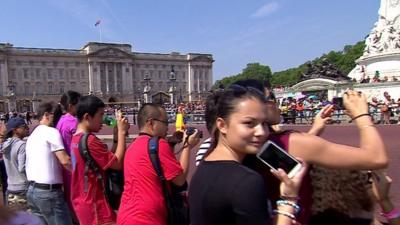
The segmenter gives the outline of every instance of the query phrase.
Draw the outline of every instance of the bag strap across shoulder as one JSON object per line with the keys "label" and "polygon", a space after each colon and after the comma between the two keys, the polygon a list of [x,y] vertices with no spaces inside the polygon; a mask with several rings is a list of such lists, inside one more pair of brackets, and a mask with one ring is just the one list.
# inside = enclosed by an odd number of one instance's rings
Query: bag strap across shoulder
{"label": "bag strap across shoulder", "polygon": [[102,186],[103,184],[103,178],[100,172],[100,168],[95,161],[88,150],[87,143],[88,138],[90,134],[91,133],[84,133],[80,138],[78,146],[79,152],[85,163],[84,180],[84,192],[88,192],[88,172],[90,168],[96,175],[98,181]]}
{"label": "bag strap across shoulder", "polygon": [[168,212],[168,224],[171,224],[172,214],[173,213],[169,211],[172,209],[172,203],[171,198],[169,193],[167,181],[164,175],[161,165],[158,152],[159,137],[152,137],[149,139],[148,146],[148,151],[150,159],[151,162],[162,185],[163,193],[167,208]]}

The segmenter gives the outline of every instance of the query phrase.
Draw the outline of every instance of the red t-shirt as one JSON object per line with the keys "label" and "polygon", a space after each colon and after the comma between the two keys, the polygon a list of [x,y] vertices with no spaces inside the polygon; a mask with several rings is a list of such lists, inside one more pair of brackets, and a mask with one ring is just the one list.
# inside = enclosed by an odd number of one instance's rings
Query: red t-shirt
{"label": "red t-shirt", "polygon": [[[167,225],[167,213],[161,183],[151,163],[148,151],[148,144],[150,137],[146,135],[141,135],[128,147],[124,161],[124,189],[118,214],[117,225]],[[173,150],[169,145],[166,140],[160,138],[158,151],[162,169],[167,180],[170,181],[182,173],[183,171],[173,152]]]}
{"label": "red t-shirt", "polygon": [[[84,191],[84,179],[85,163],[79,152],[78,146],[80,138],[84,134],[80,133],[73,136],[71,143],[72,175],[71,190],[71,199],[76,214],[81,225],[104,225],[115,224],[116,216],[114,212],[109,205],[104,194],[104,188],[99,183],[96,178],[96,174],[89,169],[88,173],[87,192]],[[105,177],[104,171],[110,167],[116,159],[115,155],[107,149],[107,146],[99,139],[94,135],[89,135],[87,142],[88,150],[93,158],[102,170],[101,171],[103,177]]]}

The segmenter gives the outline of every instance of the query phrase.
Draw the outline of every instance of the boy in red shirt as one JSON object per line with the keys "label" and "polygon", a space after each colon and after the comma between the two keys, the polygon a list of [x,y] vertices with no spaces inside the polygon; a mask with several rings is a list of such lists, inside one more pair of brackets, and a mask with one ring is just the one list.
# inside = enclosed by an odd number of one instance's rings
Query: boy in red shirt
{"label": "boy in red shirt", "polygon": [[125,136],[129,127],[127,120],[117,115],[117,126],[114,130],[114,144],[111,151],[108,150],[106,145],[92,133],[98,132],[101,128],[105,105],[99,98],[90,95],[82,97],[77,105],[77,117],[79,122],[76,133],[72,139],[71,145],[72,171],[72,184],[71,200],[75,211],[79,221],[80,225],[108,225],[115,224],[116,220],[116,214],[111,208],[104,193],[104,186],[99,183],[96,173],[90,169],[87,172],[87,180],[86,182],[87,188],[85,188],[85,161],[81,156],[78,148],[80,140],[84,133],[89,133],[87,141],[87,148],[89,153],[100,169],[100,173],[105,181],[105,171],[110,168],[121,171],[125,152]]}

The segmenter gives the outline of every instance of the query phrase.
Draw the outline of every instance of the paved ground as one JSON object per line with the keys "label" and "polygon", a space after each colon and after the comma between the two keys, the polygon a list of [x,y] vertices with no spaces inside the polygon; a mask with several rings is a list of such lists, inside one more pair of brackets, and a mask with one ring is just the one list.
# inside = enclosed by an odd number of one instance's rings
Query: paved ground
{"label": "paved ground", "polygon": [[[396,205],[400,208],[400,141],[399,137],[400,125],[376,125],[379,131],[383,137],[389,153],[390,163],[388,170],[389,175],[393,178],[392,190],[391,192]],[[328,140],[338,143],[355,146],[359,146],[359,137],[357,129],[353,124],[346,124],[344,125],[329,125],[322,136]],[[106,142],[110,142],[112,137],[112,129],[108,127],[104,126],[102,130],[99,133],[100,137],[104,138]],[[285,126],[285,128],[298,130],[300,131],[304,131],[308,130],[310,126],[304,125],[295,125],[293,126]],[[138,130],[136,125],[132,125],[129,132],[131,138],[136,136]],[[204,125],[198,124],[193,126],[203,131],[204,135],[204,139],[208,137],[207,132]],[[189,180],[195,171],[194,164],[192,162],[192,167],[189,174]],[[191,155],[191,162],[195,161],[195,151]],[[170,131],[173,132],[175,128],[171,124]]]}

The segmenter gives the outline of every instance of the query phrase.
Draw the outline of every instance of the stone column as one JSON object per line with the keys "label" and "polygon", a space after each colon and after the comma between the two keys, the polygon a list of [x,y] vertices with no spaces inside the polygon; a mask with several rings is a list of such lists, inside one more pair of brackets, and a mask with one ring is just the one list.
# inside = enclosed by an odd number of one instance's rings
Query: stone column
{"label": "stone column", "polygon": [[[121,69],[122,71],[122,90],[124,94],[133,94],[133,73],[132,66],[130,63],[126,63],[127,66],[122,65]],[[129,69],[129,72],[126,72],[126,69]]]}
{"label": "stone column", "polygon": [[118,92],[117,86],[118,82],[117,71],[117,63],[113,63],[114,71],[114,92]]}
{"label": "stone column", "polygon": [[[0,95],[1,95],[5,96],[7,93],[7,86],[9,82],[8,65],[6,60],[2,60],[1,62],[0,60],[0,86],[1,84],[0,91]],[[16,76],[17,78],[17,75]]]}
{"label": "stone column", "polygon": [[94,94],[94,71],[93,73],[94,66],[92,61],[91,60],[88,64],[89,67],[88,68],[89,74],[88,72],[89,78],[88,76],[89,82],[89,92],[90,94]]}
{"label": "stone column", "polygon": [[208,79],[207,83],[208,81],[208,87],[210,91],[211,88],[213,79],[212,66],[209,66],[208,69]]}
{"label": "stone column", "polygon": [[108,62],[105,62],[105,66],[106,78],[106,92],[108,95],[109,91],[109,81],[108,66]]}
{"label": "stone column", "polygon": [[96,69],[97,71],[94,77],[94,89],[95,93],[102,94],[101,85],[101,79],[100,64],[98,61],[96,64]]}
{"label": "stone column", "polygon": [[190,62],[188,64],[188,77],[187,90],[186,90],[188,93],[188,99],[190,103],[192,100],[192,90],[193,92],[192,88],[193,76],[194,71]]}

